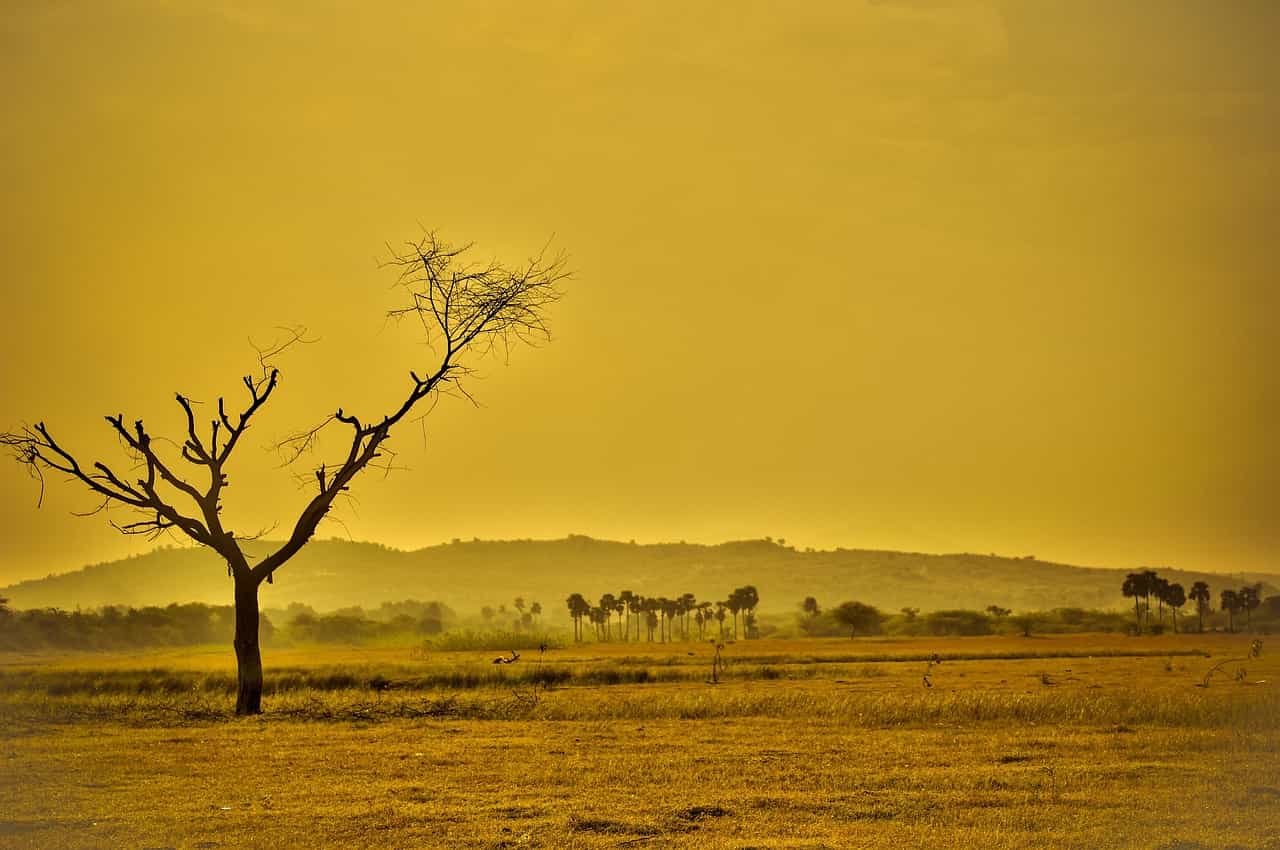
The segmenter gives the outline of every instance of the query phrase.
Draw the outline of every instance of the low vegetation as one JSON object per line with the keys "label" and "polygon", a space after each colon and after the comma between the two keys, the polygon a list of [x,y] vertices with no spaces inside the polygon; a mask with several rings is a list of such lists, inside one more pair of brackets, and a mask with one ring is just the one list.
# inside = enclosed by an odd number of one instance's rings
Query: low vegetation
{"label": "low vegetation", "polygon": [[[1145,569],[1127,575],[1120,589],[1124,597],[1133,599],[1134,613],[1133,631],[1159,633],[1165,629],[1165,613],[1169,615],[1170,625],[1175,633],[1179,630],[1179,615],[1183,606],[1191,602],[1195,607],[1197,631],[1204,631],[1206,616],[1212,621],[1212,589],[1207,581],[1195,581],[1188,593],[1180,583],[1172,582],[1151,569]],[[1227,632],[1237,631],[1238,618],[1243,617],[1245,630],[1252,630],[1254,614],[1263,604],[1264,585],[1259,581],[1237,588],[1220,588],[1220,621],[1224,619]],[[1280,620],[1280,596],[1267,597],[1263,615],[1268,621]],[[1157,622],[1151,622],[1153,598],[1157,605]]]}
{"label": "low vegetation", "polygon": [[[236,687],[235,672],[221,647],[106,653],[0,654],[0,810],[0,847],[312,847],[316,846],[515,847],[834,847],[1145,848],[1269,848],[1267,836],[1280,834],[1280,809],[1274,803],[1280,742],[1280,661],[1252,638],[1221,634],[906,637],[892,635],[723,642],[718,684],[709,684],[716,644],[606,641],[522,649],[436,645],[447,633],[406,646],[280,646],[263,685],[271,697],[261,718],[237,718],[227,697]],[[252,785],[228,784],[227,777],[252,774]],[[653,758],[654,752],[691,754],[689,758]]]}
{"label": "low vegetation", "polygon": [[[140,609],[108,606],[95,610],[66,611],[54,608],[13,611],[0,598],[0,651],[75,650],[113,650],[187,646],[231,642],[236,625],[233,606],[213,606],[196,603],[145,607]],[[454,612],[439,602],[408,601],[384,604],[371,612],[357,606],[321,614],[306,606],[293,605],[286,609],[269,612],[260,619],[260,633],[264,644],[271,646],[311,643],[366,644],[376,642],[407,642],[423,636],[437,635],[457,621]]]}

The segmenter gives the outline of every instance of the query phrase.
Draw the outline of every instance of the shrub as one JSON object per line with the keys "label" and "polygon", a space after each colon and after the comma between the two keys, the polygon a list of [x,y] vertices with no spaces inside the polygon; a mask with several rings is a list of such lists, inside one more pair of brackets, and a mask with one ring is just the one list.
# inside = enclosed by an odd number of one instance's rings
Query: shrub
{"label": "shrub", "polygon": [[926,633],[936,636],[951,635],[984,635],[992,633],[991,620],[987,615],[977,611],[960,609],[935,611],[924,616]]}

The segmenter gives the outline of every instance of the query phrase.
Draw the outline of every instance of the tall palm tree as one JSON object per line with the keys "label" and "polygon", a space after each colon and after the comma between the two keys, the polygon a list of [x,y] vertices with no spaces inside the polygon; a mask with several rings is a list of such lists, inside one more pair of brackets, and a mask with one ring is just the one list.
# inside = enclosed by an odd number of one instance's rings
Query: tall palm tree
{"label": "tall palm tree", "polygon": [[757,588],[753,585],[745,585],[740,590],[745,608],[754,614],[759,602],[759,594]]}
{"label": "tall palm tree", "polygon": [[1251,612],[1261,604],[1261,583],[1244,587],[1237,592],[1237,596],[1240,602],[1240,608],[1246,612],[1246,626],[1251,632]]}
{"label": "tall palm tree", "polygon": [[739,612],[743,609],[743,601],[740,595],[740,590],[735,590],[729,595],[728,599],[724,603],[732,615],[733,621],[733,634],[735,641],[738,637],[738,629],[737,625]]}
{"label": "tall palm tree", "polygon": [[724,602],[716,602],[715,605],[716,610],[714,616],[718,623],[719,627],[719,638],[722,642],[725,637],[725,624],[727,604]]}
{"label": "tall palm tree", "polygon": [[1180,583],[1170,583],[1164,590],[1165,595],[1163,601],[1169,605],[1172,616],[1174,634],[1178,633],[1178,629],[1177,618],[1179,609],[1186,603],[1187,599],[1185,591],[1183,587]]}
{"label": "tall palm tree", "polygon": [[624,620],[624,642],[628,642],[630,633],[630,613],[634,613],[632,606],[635,599],[635,594],[630,590],[622,590],[617,597]]}
{"label": "tall palm tree", "polygon": [[1234,615],[1240,608],[1240,600],[1236,591],[1231,589],[1223,589],[1220,595],[1220,608],[1228,614],[1228,632],[1234,632]]}
{"label": "tall palm tree", "polygon": [[1122,594],[1127,598],[1134,598],[1135,614],[1135,621],[1137,629],[1141,632],[1142,626],[1140,600],[1147,592],[1148,581],[1146,572],[1132,572],[1127,575],[1122,585]]}
{"label": "tall palm tree", "polygon": [[543,609],[539,601],[533,601],[530,606],[530,612],[536,624],[538,622]]}
{"label": "tall palm tree", "polygon": [[644,606],[645,598],[639,594],[633,594],[632,598],[628,603],[629,612],[636,617],[637,629],[636,627],[637,643],[640,639],[641,629],[641,617],[645,610]]}
{"label": "tall palm tree", "polygon": [[811,596],[807,596],[803,601],[801,606],[804,613],[811,618],[819,615],[821,613],[819,604],[815,597]]}
{"label": "tall palm tree", "polygon": [[1146,622],[1149,627],[1150,613],[1150,601],[1151,597],[1156,591],[1159,578],[1156,572],[1150,569],[1144,569],[1142,573],[1144,577],[1144,613]]}
{"label": "tall palm tree", "polygon": [[599,606],[606,615],[606,631],[605,638],[610,640],[611,636],[610,629],[613,614],[616,603],[615,597],[610,593],[604,593],[599,600]]}
{"label": "tall palm tree", "polygon": [[615,598],[613,611],[618,617],[618,635],[622,638],[624,624],[626,620],[626,614],[627,606],[625,602],[619,599]]}
{"label": "tall palm tree", "polygon": [[689,628],[689,614],[697,607],[697,601],[694,594],[686,592],[679,598],[681,613],[684,624],[683,628],[684,634],[684,639],[688,640]]}
{"label": "tall palm tree", "polygon": [[1189,596],[1196,604],[1196,608],[1199,622],[1199,631],[1203,633],[1203,621],[1205,613],[1211,610],[1211,594],[1209,586],[1204,581],[1197,581],[1192,586]]}
{"label": "tall palm tree", "polygon": [[671,602],[667,597],[659,597],[654,600],[655,610],[658,616],[659,642],[666,643],[667,627],[666,617]]}
{"label": "tall palm tree", "polygon": [[1164,607],[1166,603],[1170,587],[1170,583],[1166,578],[1153,575],[1151,593],[1156,597],[1158,604],[1158,620],[1163,625],[1163,619]]}
{"label": "tall palm tree", "polygon": [[582,594],[578,593],[573,593],[568,597],[566,601],[569,612],[574,624],[575,641],[580,642],[582,638],[581,624],[582,618],[590,612],[591,607]]}

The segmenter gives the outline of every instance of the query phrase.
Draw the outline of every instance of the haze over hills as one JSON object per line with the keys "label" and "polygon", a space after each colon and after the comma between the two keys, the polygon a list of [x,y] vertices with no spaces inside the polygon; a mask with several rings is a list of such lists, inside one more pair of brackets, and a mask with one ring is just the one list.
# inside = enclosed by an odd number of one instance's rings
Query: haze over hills
{"label": "haze over hills", "polygon": [[[1060,607],[1121,608],[1126,603],[1119,590],[1127,569],[1086,568],[1031,559],[969,554],[946,555],[850,549],[803,551],[769,540],[737,541],[714,545],[680,543],[634,544],[573,535],[559,540],[461,541],[407,552],[372,543],[332,540],[314,541],[278,573],[274,584],[262,586],[262,605],[276,608],[297,601],[325,610],[408,599],[441,600],[463,614],[520,597],[541,601],[549,614],[559,617],[566,596],[578,591],[590,598],[624,589],[655,596],[692,592],[700,599],[724,599],[733,588],[750,583],[758,587],[763,612],[791,611],[809,594],[825,605],[856,598],[890,611],[909,605],[923,609],[982,608],[993,603],[1019,610]],[[134,557],[15,584],[0,590],[14,608],[164,605],[173,602],[231,603],[231,583],[220,560],[206,549],[165,547]],[[1158,568],[1161,574],[1188,587],[1196,580],[1206,581],[1215,591],[1261,580],[1265,595],[1278,592],[1280,576],[1257,574],[1213,574]],[[273,544],[262,542],[245,545],[252,554],[265,553]]]}

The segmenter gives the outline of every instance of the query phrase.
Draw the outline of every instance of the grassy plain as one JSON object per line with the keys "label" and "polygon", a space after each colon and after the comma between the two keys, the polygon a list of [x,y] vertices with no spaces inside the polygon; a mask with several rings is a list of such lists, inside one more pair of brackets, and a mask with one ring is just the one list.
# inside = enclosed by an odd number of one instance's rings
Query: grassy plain
{"label": "grassy plain", "polygon": [[230,649],[120,655],[0,657],[0,848],[507,847],[890,848],[1280,848],[1280,661],[1273,652],[1227,668],[1208,688],[1197,686],[1212,665],[1248,654],[1248,637],[1219,635],[1142,638],[1076,635],[1047,638],[756,641],[729,645],[725,681],[710,686],[710,650],[703,644],[590,644],[495,667],[491,653],[421,653],[402,647],[276,650],[268,654],[267,714],[250,720],[229,717]]}

